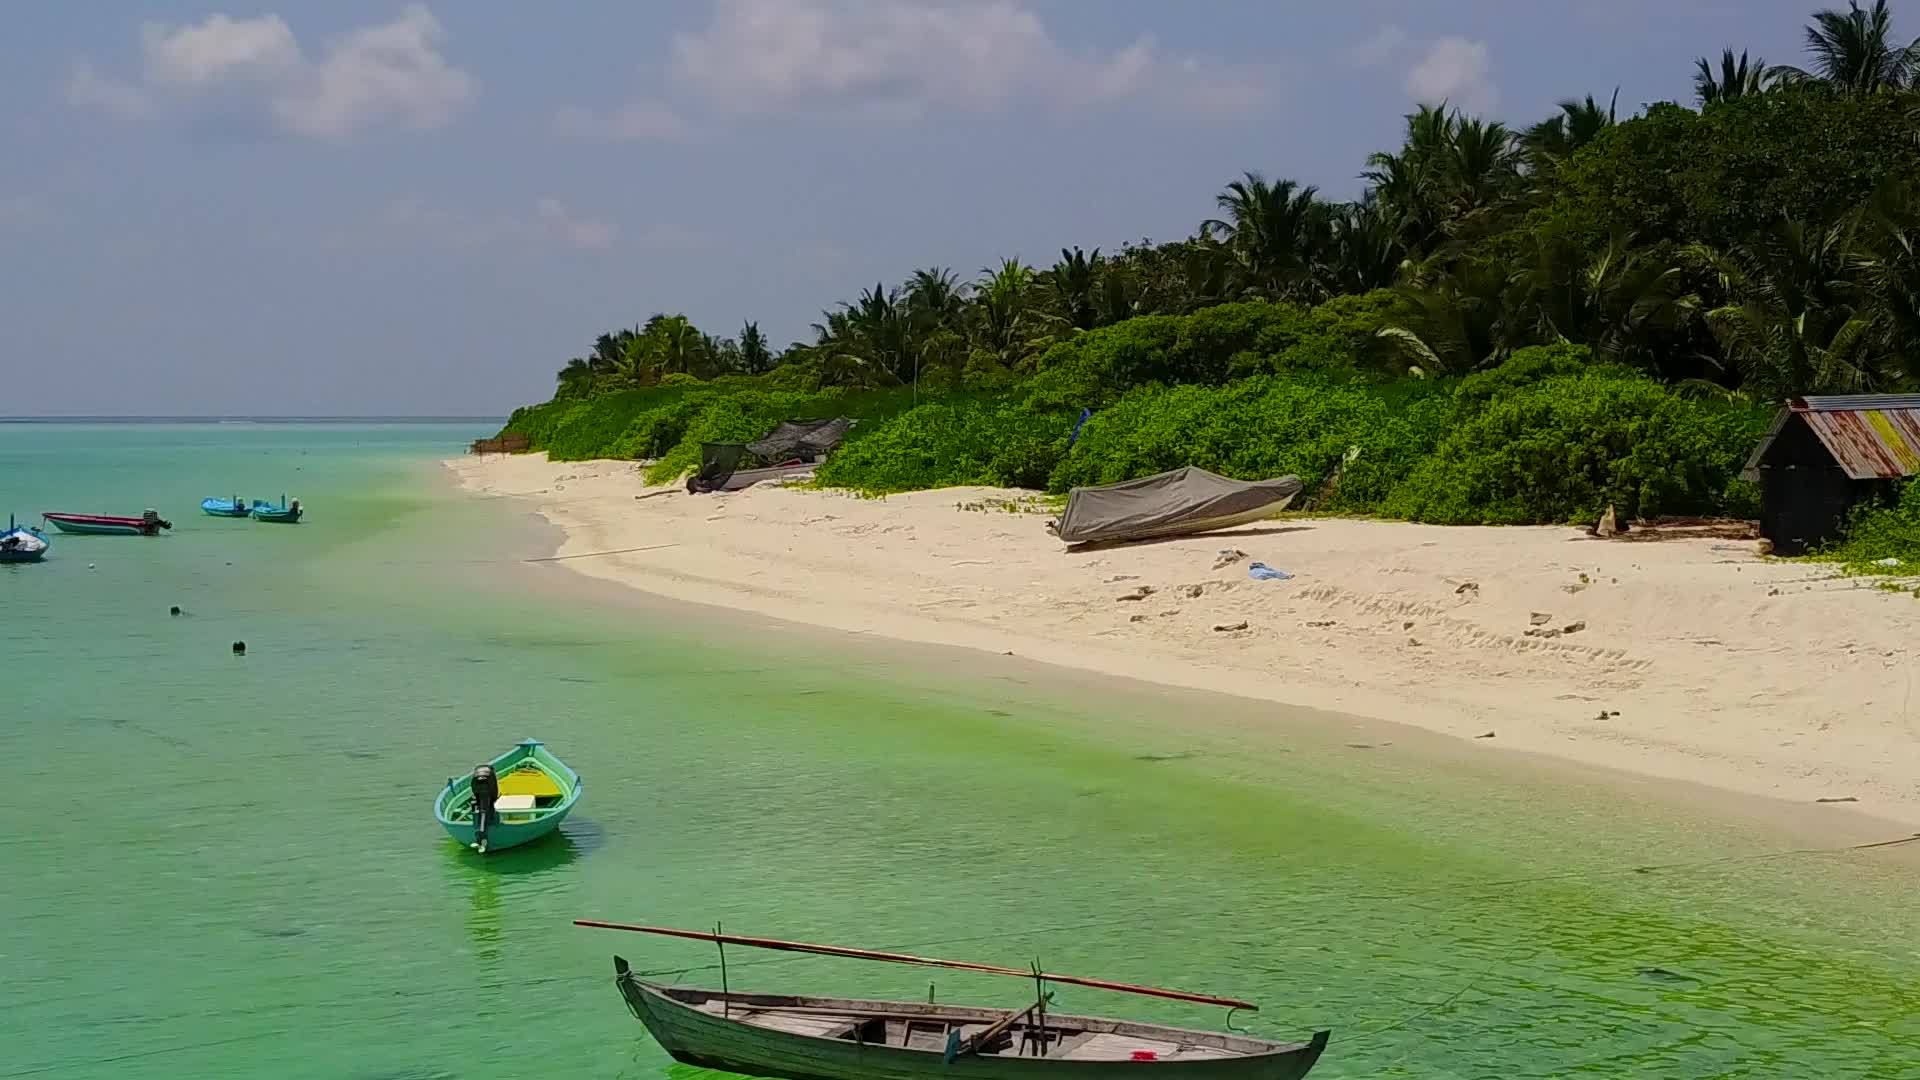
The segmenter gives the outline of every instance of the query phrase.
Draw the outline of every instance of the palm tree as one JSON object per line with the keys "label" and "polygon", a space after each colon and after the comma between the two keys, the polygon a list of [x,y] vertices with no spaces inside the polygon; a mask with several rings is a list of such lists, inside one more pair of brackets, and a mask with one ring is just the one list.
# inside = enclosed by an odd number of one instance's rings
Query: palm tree
{"label": "palm tree", "polygon": [[1702,107],[1717,103],[1764,94],[1775,83],[1764,60],[1756,57],[1750,61],[1747,52],[1742,51],[1737,59],[1730,48],[1723,51],[1719,73],[1715,72],[1708,59],[1704,57],[1698,58],[1694,87]]}
{"label": "palm tree", "polygon": [[966,286],[946,267],[929,267],[915,271],[903,287],[906,303],[915,320],[924,329],[955,324],[960,316],[966,295]]}
{"label": "palm tree", "polygon": [[1793,83],[1819,81],[1853,94],[1868,94],[1886,90],[1901,90],[1913,87],[1920,72],[1920,39],[1903,45],[1894,43],[1888,0],[1874,0],[1873,7],[1863,10],[1858,0],[1849,0],[1849,10],[1828,9],[1815,13],[1805,32],[1807,49],[1813,60],[1812,72],[1790,66],[1777,67],[1770,73],[1780,80]]}
{"label": "palm tree", "polygon": [[1595,139],[1616,122],[1618,88],[1604,111],[1590,94],[1584,100],[1568,99],[1558,103],[1559,114],[1531,127],[1522,140],[1536,172],[1561,163]]}
{"label": "palm tree", "polygon": [[1700,305],[1687,289],[1685,269],[1651,251],[1636,249],[1632,235],[1615,231],[1605,249],[1594,254],[1573,241],[1538,230],[1530,236],[1535,248],[1532,264],[1514,276],[1515,301],[1537,340],[1587,344],[1599,360],[1627,364],[1670,375],[1676,340],[1683,338]]}
{"label": "palm tree", "polygon": [[1272,299],[1319,299],[1318,271],[1331,234],[1329,214],[1317,198],[1317,189],[1288,180],[1270,183],[1258,173],[1247,172],[1217,196],[1217,204],[1226,214],[1225,219],[1209,219],[1201,224],[1203,234],[1221,236],[1233,258],[1242,291]]}
{"label": "palm tree", "polygon": [[1369,157],[1369,168],[1361,175],[1369,184],[1366,195],[1379,207],[1379,213],[1391,228],[1398,244],[1408,253],[1425,255],[1439,233],[1443,215],[1437,206],[1434,193],[1439,186],[1434,182],[1432,168],[1411,155],[1380,152]]}
{"label": "palm tree", "polygon": [[762,374],[773,367],[773,357],[766,338],[755,322],[748,321],[744,324],[737,340],[737,344],[742,370],[747,374]]}
{"label": "palm tree", "polygon": [[[1485,227],[1492,212],[1506,205],[1520,190],[1521,140],[1503,124],[1465,117],[1443,105],[1423,105],[1407,116],[1407,137],[1401,152],[1372,154],[1363,177],[1387,213],[1397,222],[1402,247],[1413,259],[1428,256],[1443,242]],[[1584,138],[1588,127],[1597,129],[1606,115],[1594,104],[1590,112],[1575,105]],[[1569,132],[1565,113],[1557,126],[1563,134]]]}
{"label": "palm tree", "polygon": [[983,269],[983,277],[973,288],[973,309],[978,333],[975,339],[1004,371],[1019,371],[1032,355],[1048,342],[1044,332],[1049,317],[1031,302],[1036,275],[1032,268],[1014,258],[1003,260],[998,269]]}
{"label": "palm tree", "polygon": [[618,367],[627,350],[627,342],[636,332],[623,329],[615,333],[602,333],[596,340],[589,362],[595,372],[603,374],[613,373]]}
{"label": "palm tree", "polygon": [[556,397],[584,396],[591,391],[596,375],[593,365],[587,358],[573,358],[555,374],[558,386]]}
{"label": "palm tree", "polygon": [[1440,273],[1424,267],[1410,268],[1408,280],[1395,289],[1405,301],[1405,316],[1376,333],[1413,373],[1431,377],[1462,374],[1501,364],[1516,345],[1527,343],[1514,304],[1514,289],[1502,265],[1491,259],[1468,259]]}
{"label": "palm tree", "polygon": [[1871,390],[1877,381],[1873,334],[1874,313],[1858,304],[1862,296],[1854,277],[1858,264],[1853,252],[1857,222],[1850,220],[1822,228],[1787,219],[1770,234],[1723,252],[1697,245],[1689,249],[1688,256],[1715,275],[1729,302],[1707,313],[1708,324],[1739,371],[1743,387],[1756,397],[1775,399],[1809,393]]}
{"label": "palm tree", "polygon": [[704,369],[710,358],[706,336],[699,331],[684,314],[656,315],[645,325],[642,335],[650,341],[652,352],[660,374],[677,372],[697,375]]}
{"label": "palm tree", "polygon": [[1099,279],[1099,288],[1095,300],[1097,306],[1096,325],[1109,325],[1129,319],[1143,313],[1141,306],[1144,291],[1134,271],[1128,266],[1109,261]]}
{"label": "palm tree", "polygon": [[855,301],[842,304],[844,316],[837,342],[842,351],[861,360],[870,377],[883,377],[887,381],[904,384],[911,378],[914,360],[911,344],[911,327],[906,307],[898,290],[888,290],[883,283],[877,283],[871,289],[863,291]]}
{"label": "palm tree", "polygon": [[1888,381],[1920,382],[1920,203],[1911,182],[1893,184],[1875,193],[1861,212],[1861,227],[1855,243],[1853,273],[1863,307],[1872,320],[1873,347],[1880,356]]}
{"label": "palm tree", "polygon": [[1058,314],[1067,322],[1078,329],[1091,329],[1099,324],[1100,307],[1098,303],[1099,279],[1104,276],[1104,261],[1098,248],[1089,255],[1076,246],[1072,250],[1062,249],[1061,258],[1047,274]]}
{"label": "palm tree", "polygon": [[1332,291],[1344,293],[1358,293],[1391,286],[1396,279],[1405,256],[1398,224],[1371,190],[1358,202],[1340,205],[1332,211],[1332,247],[1327,279]]}
{"label": "palm tree", "polygon": [[1461,117],[1457,120],[1448,146],[1443,173],[1444,195],[1455,217],[1462,218],[1494,207],[1512,191],[1518,175],[1517,140],[1513,132],[1500,122]]}
{"label": "palm tree", "polygon": [[663,373],[658,352],[659,341],[650,334],[636,333],[623,330],[617,339],[620,351],[613,364],[611,374],[623,381],[635,386],[653,385]]}

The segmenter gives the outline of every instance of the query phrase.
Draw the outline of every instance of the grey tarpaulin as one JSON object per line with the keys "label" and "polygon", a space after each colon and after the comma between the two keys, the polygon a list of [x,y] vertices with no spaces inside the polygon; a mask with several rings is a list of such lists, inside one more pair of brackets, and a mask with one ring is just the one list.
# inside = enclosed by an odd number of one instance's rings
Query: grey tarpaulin
{"label": "grey tarpaulin", "polygon": [[1064,513],[1051,527],[1060,540],[1070,544],[1135,540],[1191,534],[1232,527],[1278,513],[1303,489],[1296,475],[1260,481],[1237,481],[1192,466],[1103,487],[1073,488]]}
{"label": "grey tarpaulin", "polygon": [[837,447],[852,426],[851,419],[840,417],[826,420],[791,420],[783,422],[762,438],[746,445],[746,449],[757,458],[771,464],[786,458],[797,457],[809,461]]}

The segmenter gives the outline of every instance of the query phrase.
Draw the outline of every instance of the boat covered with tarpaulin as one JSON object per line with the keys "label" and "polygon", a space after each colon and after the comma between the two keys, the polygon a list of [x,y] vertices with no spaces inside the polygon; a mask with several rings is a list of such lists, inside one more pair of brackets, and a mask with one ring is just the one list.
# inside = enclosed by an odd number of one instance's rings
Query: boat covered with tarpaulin
{"label": "boat covered with tarpaulin", "polygon": [[10,516],[8,528],[0,531],[0,563],[21,563],[41,561],[50,548],[50,542],[40,530],[31,527],[18,525]]}
{"label": "boat covered with tarpaulin", "polygon": [[1304,487],[1296,475],[1257,481],[1244,481],[1223,477],[1193,465],[1146,477],[1105,486],[1072,488],[1063,514],[1047,526],[1059,539],[1068,544],[1115,543],[1156,539],[1218,531],[1270,517],[1284,511]]}
{"label": "boat covered with tarpaulin", "polygon": [[703,443],[701,468],[687,479],[687,491],[694,493],[738,490],[770,480],[810,478],[822,459],[842,443],[855,421],[844,417],[822,420],[785,420],[763,437],[750,443]]}

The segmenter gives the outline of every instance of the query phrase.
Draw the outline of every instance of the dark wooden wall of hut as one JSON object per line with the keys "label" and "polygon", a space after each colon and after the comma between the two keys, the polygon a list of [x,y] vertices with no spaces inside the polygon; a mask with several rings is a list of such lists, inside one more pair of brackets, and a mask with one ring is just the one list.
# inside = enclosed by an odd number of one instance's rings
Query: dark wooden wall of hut
{"label": "dark wooden wall of hut", "polygon": [[1818,545],[1839,539],[1847,517],[1856,500],[1869,494],[1870,486],[1850,479],[1800,416],[1795,414],[1788,421],[1760,461],[1762,507],[1761,534],[1772,542],[1776,555],[1799,555]]}

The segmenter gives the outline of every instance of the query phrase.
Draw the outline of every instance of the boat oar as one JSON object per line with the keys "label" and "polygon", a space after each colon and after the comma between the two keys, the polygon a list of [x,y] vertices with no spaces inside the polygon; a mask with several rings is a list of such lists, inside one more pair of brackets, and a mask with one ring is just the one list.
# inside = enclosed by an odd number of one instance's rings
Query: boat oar
{"label": "boat oar", "polygon": [[[838,946],[584,919],[575,919],[576,926],[637,932],[766,949],[889,962],[1011,976],[1027,979],[1036,978],[1035,971]],[[1043,980],[1117,992],[1130,993],[1252,1011],[1258,1011],[1258,1005],[1242,1000],[1191,993],[1177,990],[1042,972],[1037,977]]]}

